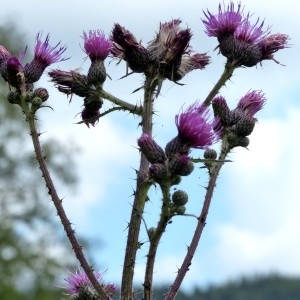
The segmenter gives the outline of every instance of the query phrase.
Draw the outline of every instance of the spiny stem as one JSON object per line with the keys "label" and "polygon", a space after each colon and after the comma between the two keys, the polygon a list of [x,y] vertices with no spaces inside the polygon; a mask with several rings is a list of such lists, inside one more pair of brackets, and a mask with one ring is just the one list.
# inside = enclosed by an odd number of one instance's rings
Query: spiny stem
{"label": "spiny stem", "polygon": [[117,105],[122,107],[123,109],[128,111],[136,115],[142,115],[142,108],[141,106],[133,105],[116,97],[111,94],[107,92],[102,89],[100,89],[96,91],[99,95],[100,96],[108,100]]}
{"label": "spiny stem", "polygon": [[[133,300],[133,280],[136,256],[137,251],[139,247],[139,236],[143,211],[147,197],[148,191],[152,183],[148,179],[148,175],[149,163],[145,156],[141,153],[140,165],[137,177],[136,188],[131,216],[128,228],[128,234],[123,268],[121,292],[121,300]],[[152,134],[153,98],[155,87],[151,87],[152,78],[148,76],[145,81],[144,104],[143,102],[142,120],[141,124],[143,133]]]}
{"label": "spiny stem", "polygon": [[205,106],[209,106],[211,103],[213,99],[219,92],[223,85],[225,85],[227,81],[228,80],[230,79],[236,67],[235,67],[227,62],[225,66],[224,70],[218,81],[210,92],[206,98],[203,103]]}
{"label": "spiny stem", "polygon": [[[36,129],[35,120],[35,115],[30,111],[29,104],[25,100],[26,91],[25,86],[25,81],[23,76],[20,81],[21,106],[26,117],[26,119],[29,125],[31,138],[33,143],[35,154],[48,190],[48,192],[52,199],[57,211],[57,213],[61,221],[78,260],[81,266],[85,272],[91,283],[99,295],[103,300],[110,300],[110,298],[105,291],[96,278],[94,274],[93,269],[89,265],[83,253],[82,248],[79,243],[76,237],[75,232],[72,228],[71,224],[67,217],[62,205],[62,201],[59,197],[44,158],[43,152],[40,143],[39,139],[39,135]],[[22,77],[22,74],[19,75]]]}
{"label": "spiny stem", "polygon": [[164,232],[167,226],[173,215],[173,212],[170,211],[170,185],[162,186],[163,200],[160,218],[156,227],[151,235],[149,235],[150,242],[150,246],[148,251],[144,283],[144,300],[153,300],[153,290],[152,292],[153,284],[153,276],[155,260],[159,243]]}
{"label": "spiny stem", "polygon": [[[215,163],[210,171],[210,177],[203,205],[194,234],[191,242],[188,248],[187,253],[183,262],[178,272],[173,284],[172,284],[168,293],[166,296],[165,300],[172,300],[174,299],[191,264],[193,257],[195,253],[200,239],[204,228],[206,224],[206,220],[209,210],[217,178],[223,164],[219,162]],[[223,140],[221,152],[219,156],[219,161],[224,161],[229,151],[228,144],[226,138]]]}

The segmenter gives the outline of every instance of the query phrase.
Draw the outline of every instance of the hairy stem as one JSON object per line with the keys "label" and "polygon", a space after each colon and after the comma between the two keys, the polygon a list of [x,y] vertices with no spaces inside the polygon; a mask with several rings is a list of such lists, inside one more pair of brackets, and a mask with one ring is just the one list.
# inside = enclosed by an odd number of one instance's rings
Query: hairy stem
{"label": "hairy stem", "polygon": [[93,270],[89,265],[83,253],[82,248],[77,239],[75,233],[67,216],[62,205],[62,201],[59,197],[47,166],[43,153],[39,139],[40,134],[36,130],[35,118],[35,114],[30,110],[29,105],[25,100],[25,96],[26,94],[24,76],[20,75],[20,82],[21,106],[28,122],[33,145],[37,160],[47,187],[49,195],[50,195],[55,206],[59,217],[62,223],[76,256],[87,276],[95,289],[99,295],[103,300],[109,300],[110,298],[106,293],[103,288],[98,281],[95,276]]}
{"label": "hairy stem", "polygon": [[[223,164],[219,162],[215,162],[211,168],[209,173],[210,177],[208,184],[206,193],[203,205],[194,234],[191,242],[188,248],[187,253],[183,262],[181,266],[178,271],[177,275],[165,299],[168,300],[173,300],[175,297],[191,264],[204,228],[206,224],[206,220],[209,210],[217,178]],[[221,152],[219,156],[219,161],[225,161],[226,156],[229,152],[228,144],[226,138],[223,140]]]}
{"label": "hairy stem", "polygon": [[203,103],[205,106],[209,106],[211,103],[213,99],[219,92],[223,85],[225,85],[227,81],[228,80],[230,79],[236,67],[235,67],[227,62],[225,66],[224,70],[218,81],[210,92],[206,98]]}
{"label": "hairy stem", "polygon": [[[148,179],[148,175],[149,163],[145,156],[141,153],[140,165],[137,173],[136,190],[134,194],[134,201],[130,221],[128,227],[128,234],[123,268],[121,292],[121,300],[132,300],[134,296],[133,293],[133,280],[136,256],[137,251],[140,247],[139,240],[139,236],[143,211],[147,198],[147,193],[152,183]],[[143,133],[153,134],[152,133],[153,98],[155,87],[151,86],[152,78],[147,77],[145,82],[144,103],[143,102],[142,120],[141,124]]]}
{"label": "hairy stem", "polygon": [[157,227],[149,234],[150,246],[148,251],[146,267],[144,283],[144,300],[153,300],[153,293],[152,289],[153,285],[153,276],[155,260],[158,247],[159,243],[164,232],[167,226],[173,215],[173,212],[170,211],[170,186],[168,185],[166,186],[162,186],[163,201],[160,218],[158,222]]}

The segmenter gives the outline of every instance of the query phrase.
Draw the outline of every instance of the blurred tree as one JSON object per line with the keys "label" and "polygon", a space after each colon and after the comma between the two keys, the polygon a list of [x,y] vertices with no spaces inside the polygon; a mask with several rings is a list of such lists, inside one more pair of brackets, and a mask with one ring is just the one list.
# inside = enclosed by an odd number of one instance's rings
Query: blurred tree
{"label": "blurred tree", "polygon": [[[72,250],[63,234],[63,230],[55,215],[55,209],[51,202],[36,162],[28,131],[20,107],[8,103],[6,96],[9,90],[6,82],[0,77],[0,300],[9,300],[60,299],[52,295],[62,292],[56,287],[56,292],[50,293],[51,287],[55,288],[54,284],[63,269],[76,264]],[[58,178],[63,184],[73,185],[77,182],[74,172],[68,172],[74,165],[73,156],[75,150],[60,142],[45,140],[44,149],[49,164],[57,182]],[[13,24],[0,25],[0,44],[5,46],[10,52],[17,55],[25,49],[24,39],[22,34],[17,30]],[[68,171],[63,167],[67,165]]]}

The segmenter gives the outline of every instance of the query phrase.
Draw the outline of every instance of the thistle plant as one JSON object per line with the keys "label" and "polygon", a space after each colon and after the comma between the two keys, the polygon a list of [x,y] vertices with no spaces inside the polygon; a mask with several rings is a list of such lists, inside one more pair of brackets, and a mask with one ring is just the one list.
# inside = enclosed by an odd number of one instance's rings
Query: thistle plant
{"label": "thistle plant", "polygon": [[[121,282],[112,284],[104,283],[103,275],[94,270],[88,262],[67,216],[48,169],[39,139],[40,135],[36,125],[39,110],[52,105],[46,88],[34,87],[49,66],[57,62],[69,59],[63,56],[67,48],[59,43],[51,47],[49,34],[43,41],[41,32],[37,34],[32,62],[22,64],[25,52],[17,56],[10,53],[4,46],[0,44],[0,74],[8,84],[9,90],[7,98],[10,103],[20,106],[28,125],[37,160],[47,187],[65,231],[80,265],[80,270],[70,273],[66,280],[65,292],[71,300],[94,299],[109,300],[116,292],[119,285],[119,298],[123,300],[143,299],[153,300],[154,272],[155,262],[161,239],[170,223],[177,217],[196,217],[197,223],[185,256],[172,284],[166,294],[165,299],[169,300],[174,299],[190,267],[204,228],[220,170],[228,161],[228,154],[237,147],[247,148],[250,142],[250,136],[257,122],[256,114],[263,108],[266,101],[265,93],[250,86],[246,95],[241,95],[236,107],[230,108],[229,101],[221,95],[221,89],[230,79],[236,69],[243,68],[246,73],[248,68],[259,66],[268,59],[280,64],[273,56],[277,51],[289,47],[287,34],[271,34],[271,29],[258,19],[252,23],[252,13],[245,13],[242,5],[232,3],[220,5],[217,12],[205,11],[202,20],[207,36],[217,38],[216,50],[225,57],[225,65],[219,79],[205,99],[197,100],[189,106],[183,107],[174,118],[178,133],[175,137],[171,137],[166,145],[159,145],[153,124],[156,103],[160,100],[160,93],[166,80],[174,82],[179,89],[181,81],[189,72],[206,68],[212,59],[205,53],[194,53],[191,46],[192,30],[184,27],[180,19],[174,19],[160,24],[159,28],[153,39],[144,46],[128,29],[117,23],[107,35],[99,29],[82,33],[84,51],[90,61],[90,66],[87,73],[76,70],[62,70],[53,68],[46,73],[59,92],[65,94],[71,101],[73,97],[82,99],[83,108],[80,113],[82,126],[93,127],[104,117],[114,112],[129,113],[135,116],[140,129],[136,145],[139,149],[140,161],[139,167],[136,171],[136,185],[134,189],[131,214],[128,218],[127,242],[124,248],[124,259]],[[132,103],[117,97],[105,90],[105,82],[107,78],[106,64],[108,60],[123,60],[127,65],[125,78],[133,73],[140,73],[144,83],[135,92],[143,90],[143,100]],[[204,201],[199,201],[199,212],[186,213],[186,205],[189,200],[189,191],[180,188],[181,177],[190,175],[196,167],[205,168],[207,172]],[[133,285],[136,257],[140,247],[147,247],[146,265],[143,285],[143,296],[136,295]],[[149,192],[153,186],[160,189],[161,195],[160,203],[161,209],[155,227],[149,227],[144,211],[150,197]],[[148,244],[143,244],[139,241],[142,228],[146,229]],[[112,108],[103,110],[102,106],[104,102],[111,102]],[[191,155],[192,148],[197,154],[197,158]],[[174,234],[171,229],[167,234]]]}

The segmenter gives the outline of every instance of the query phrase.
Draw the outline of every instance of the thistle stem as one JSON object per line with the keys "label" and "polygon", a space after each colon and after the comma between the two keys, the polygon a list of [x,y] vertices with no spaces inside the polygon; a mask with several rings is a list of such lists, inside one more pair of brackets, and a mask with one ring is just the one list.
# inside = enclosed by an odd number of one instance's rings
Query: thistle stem
{"label": "thistle stem", "polygon": [[109,93],[101,89],[100,89],[96,91],[99,95],[100,96],[123,108],[123,109],[128,111],[133,114],[137,115],[141,115],[143,110],[141,106],[133,105],[116,97]]}
{"label": "thistle stem", "polygon": [[229,80],[233,74],[234,71],[236,67],[227,62],[226,64],[223,72],[219,79],[204,101],[203,103],[205,106],[209,106],[211,103],[213,99],[219,92],[219,91],[222,87],[222,86],[226,84],[227,80]]}
{"label": "thistle stem", "polygon": [[[139,236],[143,211],[147,198],[147,193],[152,183],[148,179],[148,175],[149,163],[145,156],[141,153],[140,165],[137,173],[136,190],[134,194],[134,201],[130,221],[128,227],[128,234],[123,268],[121,292],[121,300],[133,300],[133,282],[135,263],[137,250],[139,249],[140,245],[138,240]],[[153,81],[151,77],[147,77],[145,81],[145,85],[144,100],[142,114],[142,120],[141,124],[143,133],[152,134],[153,99],[155,87],[151,86],[152,81]]]}
{"label": "thistle stem", "polygon": [[[209,171],[210,176],[205,197],[203,205],[193,237],[191,242],[188,248],[187,253],[181,266],[178,271],[177,275],[166,296],[165,300],[173,300],[175,297],[192,262],[192,260],[197,248],[204,228],[206,224],[206,220],[209,210],[217,178],[222,166],[225,163],[216,162],[211,168],[210,173]],[[221,152],[219,156],[219,161],[224,161],[229,151],[228,143],[227,143],[226,136],[223,140],[222,145]]]}
{"label": "thistle stem", "polygon": [[39,139],[39,134],[36,129],[35,114],[30,110],[29,105],[25,100],[26,91],[25,86],[24,74],[20,74],[20,90],[21,106],[28,122],[33,145],[37,160],[48,190],[49,195],[50,195],[55,206],[59,217],[62,223],[77,258],[91,283],[99,295],[103,300],[110,300],[110,297],[106,293],[103,288],[98,281],[95,276],[93,270],[89,265],[83,253],[82,248],[78,241],[76,237],[75,232],[72,228],[71,224],[67,217],[62,205],[62,201],[59,197],[47,166],[43,153]]}
{"label": "thistle stem", "polygon": [[145,274],[144,285],[144,300],[153,300],[153,293],[152,289],[153,285],[153,276],[155,260],[159,243],[164,232],[167,226],[173,215],[173,214],[170,210],[170,185],[165,185],[167,186],[162,186],[163,200],[160,218],[157,225],[152,234],[149,235],[150,245],[148,252],[147,259]]}

